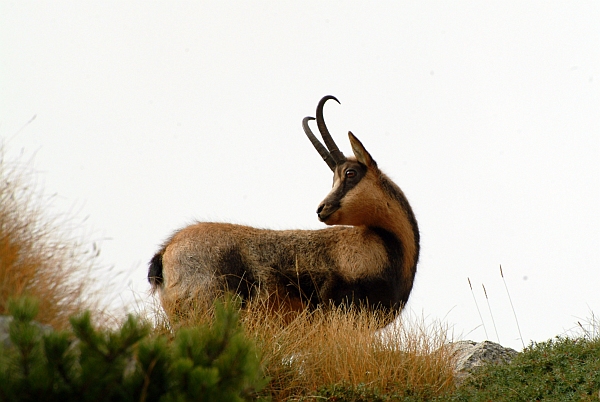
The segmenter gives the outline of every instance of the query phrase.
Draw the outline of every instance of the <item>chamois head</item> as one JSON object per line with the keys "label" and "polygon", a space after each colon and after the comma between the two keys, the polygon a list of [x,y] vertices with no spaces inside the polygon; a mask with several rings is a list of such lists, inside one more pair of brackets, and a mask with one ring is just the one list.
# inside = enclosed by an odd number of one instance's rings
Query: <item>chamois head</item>
{"label": "chamois head", "polygon": [[381,186],[376,183],[381,174],[375,161],[357,138],[350,131],[348,134],[354,157],[345,157],[339,150],[332,138],[325,124],[323,116],[323,106],[327,100],[332,99],[340,103],[335,97],[329,95],[322,98],[317,107],[316,118],[319,131],[327,147],[323,146],[309,128],[308,121],[315,119],[311,117],[304,118],[303,123],[304,131],[319,153],[334,173],[332,190],[320,204],[317,210],[319,220],[329,225],[337,225],[370,226],[378,224],[382,215],[380,209],[380,202],[372,202],[376,200],[381,200]]}

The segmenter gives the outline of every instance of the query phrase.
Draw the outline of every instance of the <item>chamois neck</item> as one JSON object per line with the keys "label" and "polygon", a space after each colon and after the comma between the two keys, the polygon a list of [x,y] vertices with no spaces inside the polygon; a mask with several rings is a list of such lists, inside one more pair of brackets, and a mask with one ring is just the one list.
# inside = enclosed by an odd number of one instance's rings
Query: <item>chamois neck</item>
{"label": "chamois neck", "polygon": [[386,205],[382,207],[377,220],[373,222],[371,226],[385,230],[395,235],[403,246],[403,250],[406,268],[415,268],[418,259],[420,248],[420,238],[418,226],[414,214],[406,197],[400,188],[382,173],[380,177],[381,187],[387,199]]}

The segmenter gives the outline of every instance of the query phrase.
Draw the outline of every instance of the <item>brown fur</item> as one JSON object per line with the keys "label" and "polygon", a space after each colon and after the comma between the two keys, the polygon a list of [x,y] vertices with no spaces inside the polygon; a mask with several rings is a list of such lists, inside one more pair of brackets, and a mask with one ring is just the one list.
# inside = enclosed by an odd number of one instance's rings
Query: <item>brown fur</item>
{"label": "brown fur", "polygon": [[188,226],[175,233],[152,259],[148,276],[154,290],[159,289],[163,305],[170,306],[188,302],[211,304],[213,299],[225,291],[232,291],[241,295],[243,300],[262,296],[271,306],[290,311],[312,308],[318,305],[357,303],[375,310],[399,311],[408,299],[413,284],[419,253],[419,233],[414,215],[402,191],[382,172],[358,139],[349,132],[349,137],[355,157],[339,161],[334,170],[334,183],[331,191],[319,206],[318,218],[328,225],[338,225],[320,230],[267,230],[232,224],[203,222]]}

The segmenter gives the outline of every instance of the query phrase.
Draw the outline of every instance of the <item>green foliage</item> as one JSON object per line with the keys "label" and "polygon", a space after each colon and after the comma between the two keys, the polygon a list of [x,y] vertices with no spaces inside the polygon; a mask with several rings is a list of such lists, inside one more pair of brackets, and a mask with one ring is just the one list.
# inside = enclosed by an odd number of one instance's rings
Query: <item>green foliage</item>
{"label": "green foliage", "polygon": [[225,303],[215,303],[215,319],[211,327],[207,324],[197,328],[186,328],[179,331],[173,343],[173,355],[172,378],[175,385],[174,389],[165,400],[170,401],[182,400],[186,395],[194,400],[205,401],[240,401],[250,398],[255,390],[263,388],[268,381],[261,377],[260,363],[253,345],[245,336],[238,324],[238,318],[239,302],[230,300]]}
{"label": "green foliage", "polygon": [[37,312],[37,303],[31,299],[23,298],[11,303],[10,311],[14,318],[10,325],[10,340],[14,346],[0,349],[0,401],[182,401],[240,401],[253,398],[267,384],[261,373],[259,357],[252,342],[245,336],[239,324],[237,312],[240,305],[233,301],[215,303],[215,318],[211,325],[180,330],[171,342],[164,336],[150,336],[150,327],[132,315],[116,330],[100,330],[93,327],[89,311],[71,319],[72,332],[52,332],[44,334],[38,325],[31,323]]}
{"label": "green foliage", "polygon": [[483,366],[452,395],[443,400],[462,401],[576,401],[598,401],[600,388],[600,339],[581,339],[557,338],[546,342],[531,345],[513,359],[512,363],[505,365],[493,365]]}
{"label": "green foliage", "polygon": [[[337,384],[319,389],[317,396],[319,400],[341,402],[423,402],[435,400],[434,391],[428,394],[421,391],[417,392],[413,391],[404,385],[397,384],[386,391],[380,391],[379,389],[368,384],[360,384],[356,386],[341,384]],[[313,400],[314,396],[305,398],[308,400]]]}
{"label": "green foliage", "polygon": [[[381,393],[378,389],[362,384],[355,386],[338,384],[325,387],[319,390],[318,395],[319,399],[325,401],[329,401],[360,402],[385,402],[400,401],[407,402],[420,401],[423,399],[412,399],[409,397],[402,397],[395,393]],[[307,398],[308,401],[315,397]]]}

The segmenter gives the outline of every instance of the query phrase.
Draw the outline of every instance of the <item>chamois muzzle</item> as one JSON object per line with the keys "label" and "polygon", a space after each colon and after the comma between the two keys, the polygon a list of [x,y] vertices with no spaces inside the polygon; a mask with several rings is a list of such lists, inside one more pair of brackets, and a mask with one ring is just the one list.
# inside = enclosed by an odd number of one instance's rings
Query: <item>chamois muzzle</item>
{"label": "chamois muzzle", "polygon": [[324,202],[320,204],[316,212],[317,212],[318,218],[321,222],[326,223],[329,218],[340,208],[340,204],[338,203],[328,203],[324,201]]}
{"label": "chamois muzzle", "polygon": [[308,121],[315,120],[313,117],[305,117],[302,122],[303,128],[308,138],[333,172],[336,166],[344,162],[346,159],[333,140],[326,126],[323,116],[323,108],[326,101],[332,99],[339,103],[340,103],[338,99],[331,95],[327,95],[319,101],[316,112],[316,119],[319,131],[327,148],[319,141],[310,129],[308,125]]}

